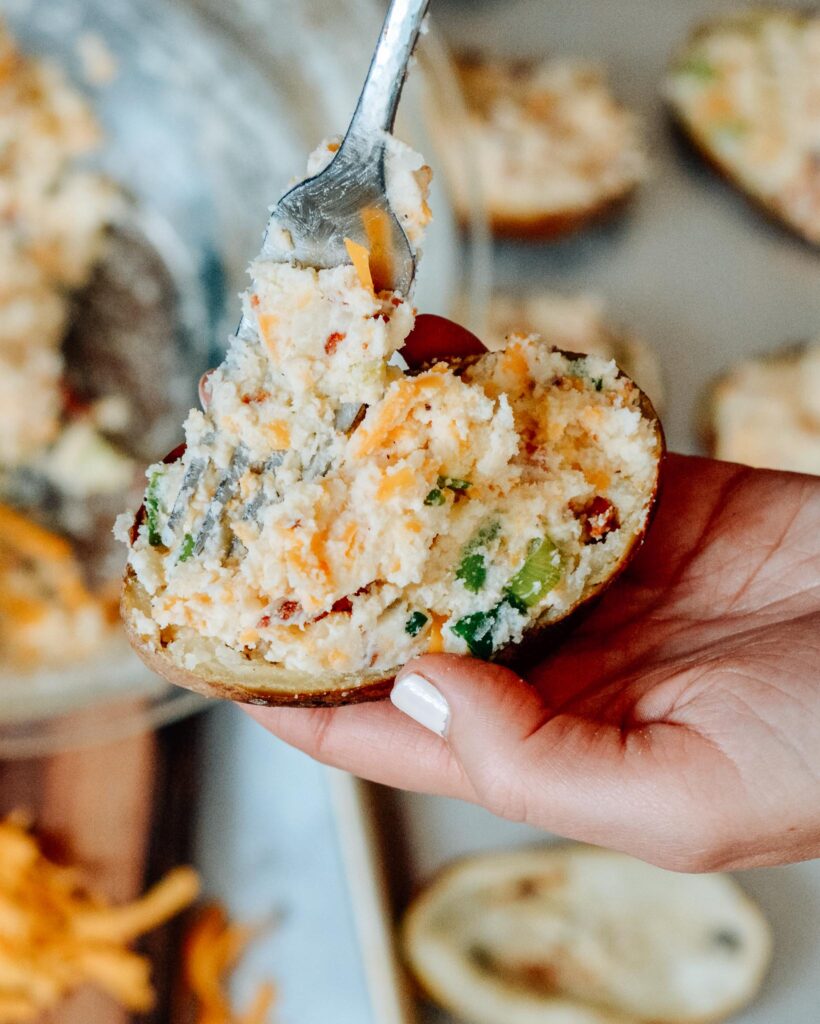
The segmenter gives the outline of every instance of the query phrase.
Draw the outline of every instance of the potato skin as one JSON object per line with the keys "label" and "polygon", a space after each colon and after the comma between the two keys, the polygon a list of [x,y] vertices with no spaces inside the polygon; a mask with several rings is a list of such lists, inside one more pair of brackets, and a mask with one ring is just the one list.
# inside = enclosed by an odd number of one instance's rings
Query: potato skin
{"label": "potato skin", "polygon": [[[404,953],[403,958],[416,993],[440,1007],[449,1008],[450,1001],[447,993],[441,991],[432,980],[414,969],[408,952],[409,946],[413,939],[413,921],[415,916],[441,888],[455,878],[474,861],[488,855],[479,853],[462,856],[442,866],[427,879],[415,885],[408,903],[403,911],[399,931]],[[609,851],[582,843],[562,841],[546,847],[536,843],[520,849],[534,852],[543,851],[546,856],[572,856],[574,851],[605,857],[609,855]],[[713,1014],[705,1014],[698,1017],[687,1016],[685,1024],[716,1024],[749,1004],[747,999],[739,999],[736,1003]],[[615,1011],[609,1024],[631,1024],[632,1017],[628,1021]],[[756,988],[763,984],[768,966],[767,964],[756,980]],[[742,898],[747,905],[755,906],[752,900],[743,893]],[[653,1024],[676,1024],[675,1020],[663,1020]],[[609,1012],[601,1010],[602,1015]]]}
{"label": "potato skin", "polygon": [[527,217],[518,217],[489,210],[491,233],[497,238],[511,240],[522,240],[534,242],[554,242],[576,235],[587,229],[604,223],[625,212],[637,190],[637,185],[633,185],[624,193],[606,198],[592,206]]}
{"label": "potato skin", "polygon": [[[275,666],[258,657],[247,657],[249,681],[226,677],[215,654],[222,645],[202,640],[215,651],[212,664],[203,664],[201,672],[194,672],[180,665],[165,648],[155,648],[145,643],[133,625],[134,611],[149,613],[148,596],[130,566],[125,571],[120,608],[129,642],[146,666],[172,683],[204,695],[248,704],[277,707],[335,707],[382,700],[388,697],[396,675],[402,666],[364,676],[327,673],[320,689],[314,677]],[[626,552],[610,575],[559,619],[548,622],[545,613],[530,626],[520,644],[510,644],[496,651],[491,660],[515,668],[525,668],[550,649],[554,649],[628,566],[642,545],[655,513],[666,452],[665,439],[661,423],[649,398],[639,389],[641,412],[655,425],[657,469],[653,491],[649,496],[649,512],[643,529],[634,536]],[[572,361],[584,359],[585,354],[562,351],[562,355]],[[178,448],[166,461],[182,455]]]}
{"label": "potato skin", "polygon": [[[376,675],[364,682],[357,675],[328,675],[326,689],[312,688],[313,678],[266,663],[261,658],[253,659],[257,668],[256,674],[263,679],[255,686],[229,679],[204,667],[200,674],[182,667],[164,648],[157,649],[146,644],[133,627],[133,611],[147,605],[147,595],[129,566],[125,574],[120,609],[129,641],[137,654],[147,667],[171,683],[211,698],[217,698],[255,705],[289,707],[332,707],[381,700],[389,695],[396,674]],[[284,683],[289,689],[280,689]]]}

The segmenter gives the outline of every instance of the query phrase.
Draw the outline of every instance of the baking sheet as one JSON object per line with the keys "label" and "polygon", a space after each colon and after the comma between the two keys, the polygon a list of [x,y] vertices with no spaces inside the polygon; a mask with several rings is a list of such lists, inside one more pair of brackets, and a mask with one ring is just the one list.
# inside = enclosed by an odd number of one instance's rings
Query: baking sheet
{"label": "baking sheet", "polygon": [[[521,56],[537,56],[548,52],[578,54],[606,63],[617,94],[644,117],[653,155],[653,174],[623,218],[579,237],[550,246],[506,243],[497,247],[495,277],[499,284],[515,288],[546,287],[564,292],[591,291],[603,294],[613,318],[641,333],[660,353],[668,396],[665,424],[672,449],[690,452],[702,450],[697,427],[697,408],[709,380],[740,358],[796,340],[820,335],[820,255],[762,217],[688,153],[671,132],[657,92],[667,58],[693,22],[726,6],[699,0],[573,0],[438,0],[433,12],[453,44]],[[372,812],[383,853],[387,902],[393,925],[414,891],[448,860],[478,851],[556,840],[531,828],[502,821],[479,808],[451,800],[395,792],[363,783],[358,812],[365,825]],[[818,1020],[820,1010],[820,860],[797,865],[737,873],[738,881],[761,904],[775,931],[774,966],[756,1003],[732,1019],[738,1024],[788,1024]],[[441,1024],[452,1019],[420,1003],[405,1015],[406,1023]],[[382,984],[390,972],[390,953],[384,954]],[[357,912],[366,918],[372,909],[357,901]]]}

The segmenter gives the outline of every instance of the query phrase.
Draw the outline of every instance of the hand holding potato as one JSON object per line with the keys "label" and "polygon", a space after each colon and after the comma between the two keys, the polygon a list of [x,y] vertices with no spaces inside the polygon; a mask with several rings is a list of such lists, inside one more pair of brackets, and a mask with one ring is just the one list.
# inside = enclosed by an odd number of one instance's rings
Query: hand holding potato
{"label": "hand holding potato", "polygon": [[535,667],[524,681],[506,668],[456,656],[426,656],[409,663],[398,678],[392,699],[428,724],[426,730],[386,703],[329,710],[254,709],[250,712],[272,732],[318,759],[388,785],[462,798],[485,806],[497,814],[577,839],[616,848],[668,868],[693,871],[752,867],[820,856],[820,586],[820,480],[797,475],[752,470],[726,463],[671,456],[655,525],[640,556],[562,647]]}

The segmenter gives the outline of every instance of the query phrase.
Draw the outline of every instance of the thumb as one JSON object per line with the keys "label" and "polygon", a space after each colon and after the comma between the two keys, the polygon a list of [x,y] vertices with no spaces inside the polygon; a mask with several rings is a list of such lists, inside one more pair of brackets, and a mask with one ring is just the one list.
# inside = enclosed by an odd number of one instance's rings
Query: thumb
{"label": "thumb", "polygon": [[390,699],[398,709],[445,739],[468,779],[478,801],[498,815],[515,820],[527,818],[521,772],[516,769],[529,738],[535,736],[551,715],[537,691],[514,672],[500,665],[456,655],[426,655],[408,664],[397,677]]}
{"label": "thumb", "polygon": [[[691,735],[677,725],[660,723],[653,728],[641,729],[627,743],[620,724],[551,710],[537,690],[507,668],[466,657],[438,654],[415,659],[399,674],[390,699],[397,708],[444,738],[468,782],[475,801],[501,817],[521,821],[566,837],[618,849],[666,866],[686,865],[703,808],[696,805],[696,789],[680,785],[675,768],[697,754]],[[655,751],[654,735],[662,749]]]}

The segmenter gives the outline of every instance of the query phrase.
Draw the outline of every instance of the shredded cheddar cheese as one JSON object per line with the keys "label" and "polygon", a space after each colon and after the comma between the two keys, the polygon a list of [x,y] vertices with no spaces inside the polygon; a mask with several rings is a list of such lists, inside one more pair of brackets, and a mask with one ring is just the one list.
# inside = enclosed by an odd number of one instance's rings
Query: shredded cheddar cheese
{"label": "shredded cheddar cheese", "polygon": [[391,245],[391,229],[389,215],[385,209],[374,207],[367,207],[362,212],[362,219],[368,243],[369,253],[369,265],[372,281],[377,290],[387,287],[393,276],[393,263]]}
{"label": "shredded cheddar cheese", "polygon": [[370,264],[370,253],[366,247],[346,237],[344,243],[349,257],[353,265],[361,285],[371,293],[374,293],[374,287]]}
{"label": "shredded cheddar cheese", "polygon": [[211,905],[202,911],[186,936],[184,950],[185,978],[188,988],[196,1003],[196,1024],[266,1024],[276,1000],[276,987],[268,981],[260,985],[248,1009],[241,1013],[234,1012],[226,987],[227,979],[250,944],[259,933],[258,928],[230,922],[223,908],[218,905]]}
{"label": "shredded cheddar cheese", "polygon": [[148,959],[128,949],[132,943],[188,907],[198,894],[200,880],[192,868],[182,867],[172,870],[140,899],[115,907],[94,890],[77,866],[55,863],[44,855],[26,817],[16,813],[0,823],[0,1024],[34,1024],[45,1013],[58,1013],[62,1000],[84,985],[91,984],[113,997],[126,1009],[142,1013],[152,1008],[155,1000]]}

